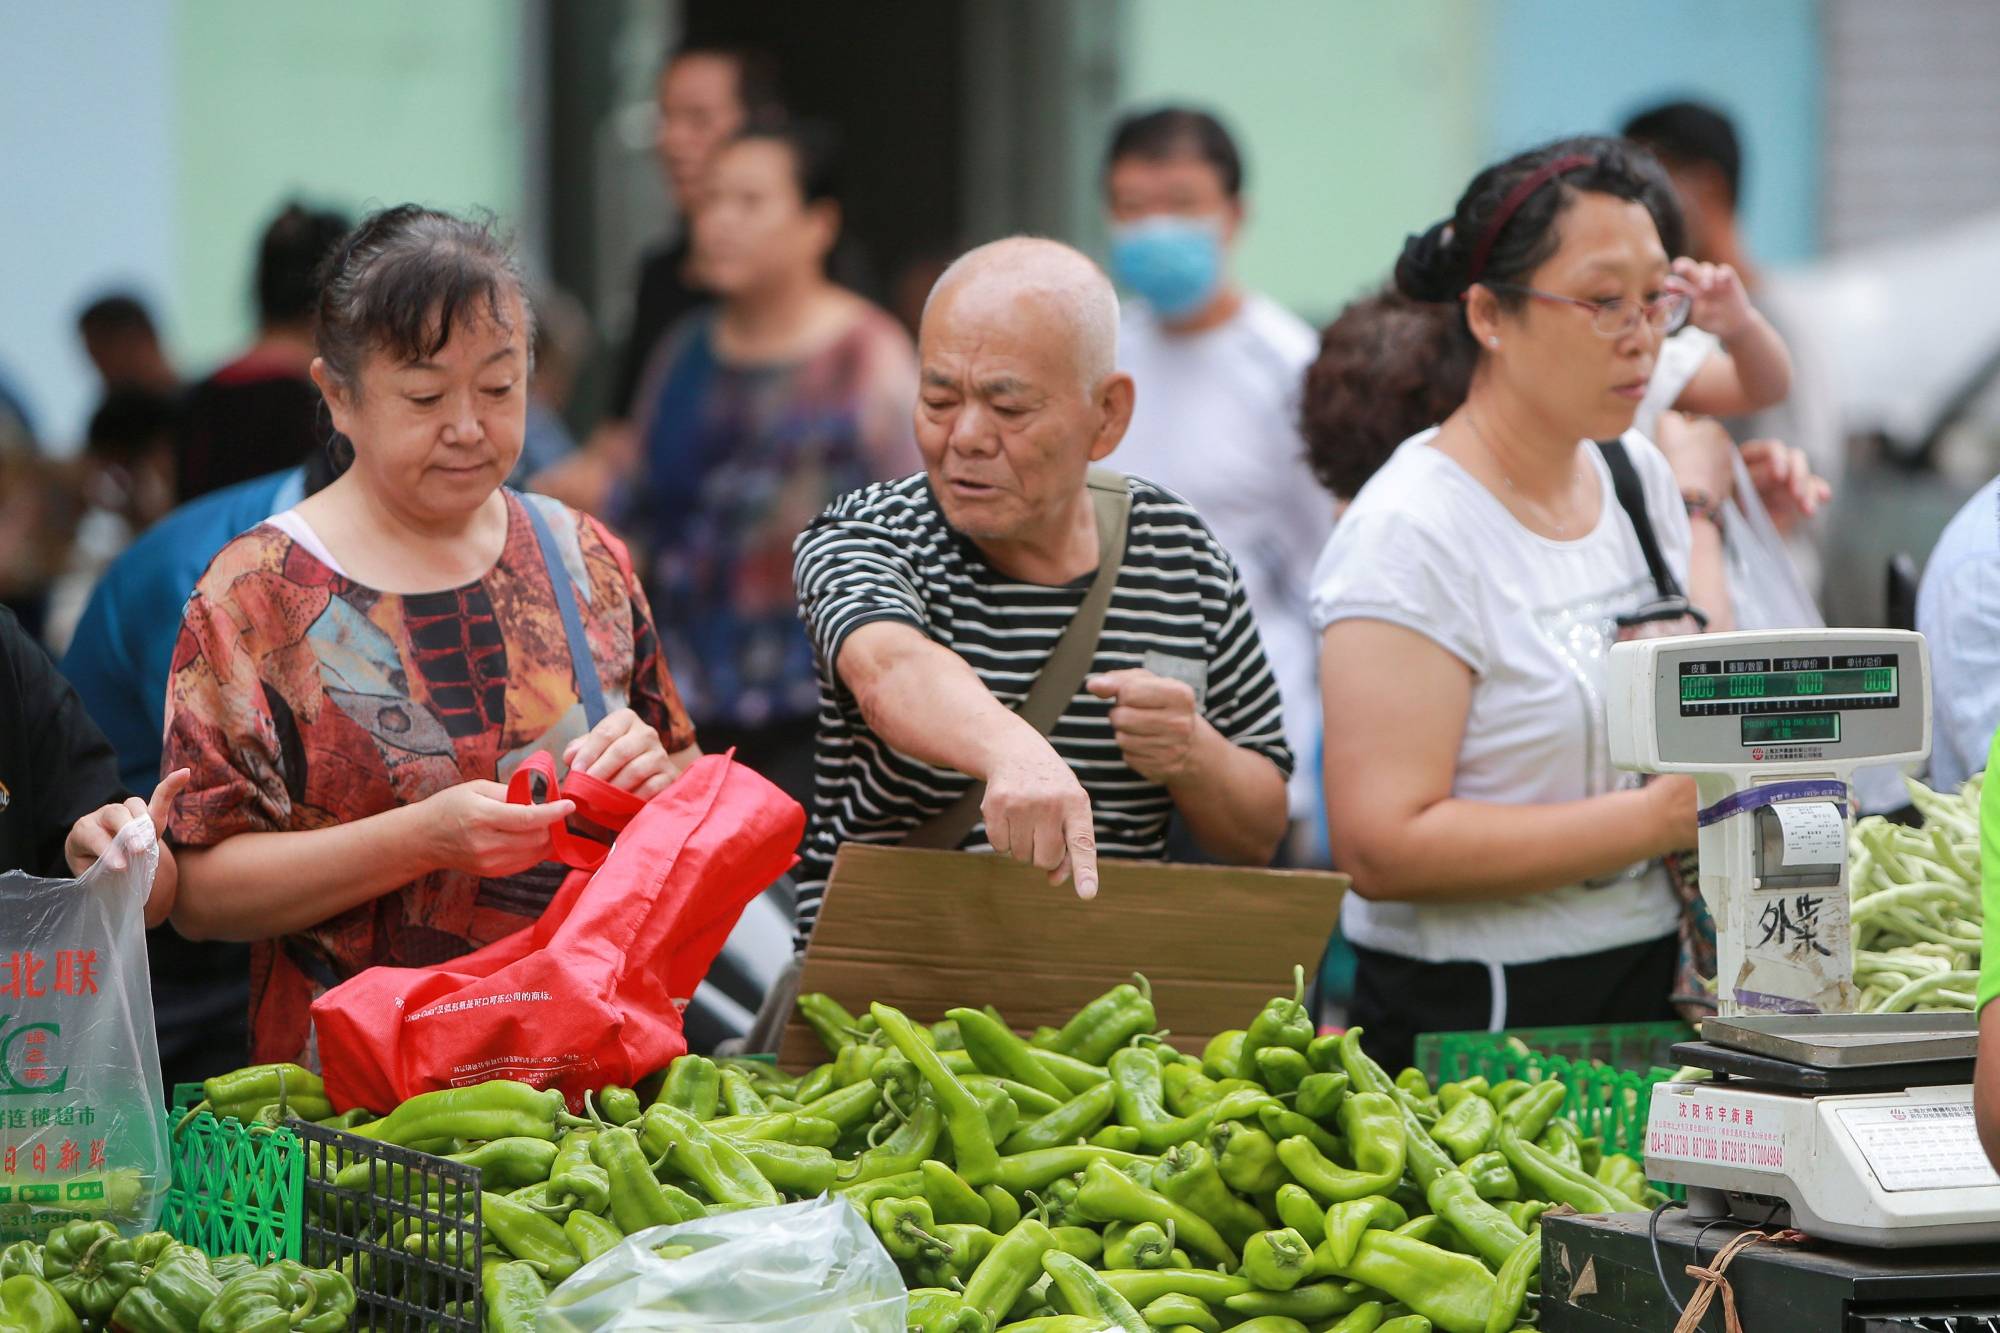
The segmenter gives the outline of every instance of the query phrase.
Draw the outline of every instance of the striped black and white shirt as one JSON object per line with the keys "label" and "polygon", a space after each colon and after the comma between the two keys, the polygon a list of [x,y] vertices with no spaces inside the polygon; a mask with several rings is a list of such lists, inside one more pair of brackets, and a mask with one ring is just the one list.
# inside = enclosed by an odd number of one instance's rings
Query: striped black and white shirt
{"label": "striped black and white shirt", "polygon": [[[972,541],[948,526],[923,473],[846,494],[808,527],[796,544],[795,577],[802,613],[815,648],[821,688],[813,810],[797,870],[799,939],[811,934],[836,849],[848,840],[892,845],[964,794],[972,779],[896,753],[872,732],[833,668],[846,637],[861,625],[884,620],[911,625],[962,657],[1001,703],[1017,709],[1085,595],[1094,574],[1062,586],[1026,585],[990,567]],[[1091,673],[1143,667],[1196,685],[1202,713],[1224,738],[1272,759],[1288,776],[1294,761],[1285,741],[1279,694],[1234,562],[1191,506],[1162,488],[1134,478],[1126,546]],[[1109,720],[1112,703],[1079,690],[1049,737],[1091,797],[1100,856],[1155,860],[1163,855],[1172,802],[1166,787],[1141,777],[1125,763]],[[983,824],[959,844],[967,850],[989,849]]]}

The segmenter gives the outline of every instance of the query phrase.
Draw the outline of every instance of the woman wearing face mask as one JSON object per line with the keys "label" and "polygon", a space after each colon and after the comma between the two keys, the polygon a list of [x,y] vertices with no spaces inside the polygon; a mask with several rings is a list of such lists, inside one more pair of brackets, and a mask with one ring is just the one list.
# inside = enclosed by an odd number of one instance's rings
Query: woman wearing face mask
{"label": "woman wearing face mask", "polygon": [[[1690,299],[1669,282],[1669,261],[1648,203],[1658,167],[1615,141],[1583,138],[1526,153],[1480,173],[1449,219],[1409,242],[1395,272],[1398,288],[1417,300],[1457,304],[1462,313],[1438,332],[1475,355],[1465,402],[1438,427],[1407,440],[1358,494],[1328,544],[1313,590],[1326,718],[1327,813],[1336,862],[1355,879],[1342,921],[1359,959],[1352,1015],[1381,1059],[1404,1064],[1420,1032],[1666,1018],[1678,952],[1678,909],[1659,858],[1696,843],[1694,784],[1684,777],[1639,783],[1611,766],[1605,731],[1605,655],[1658,593],[1638,533],[1647,524],[1674,579],[1687,587],[1692,532],[1680,485],[1660,452],[1630,429],[1664,339],[1686,320]],[[1591,442],[1619,438],[1637,481],[1634,514],[1622,506],[1606,454]]]}
{"label": "woman wearing face mask", "polygon": [[319,301],[313,373],[351,466],[335,482],[227,545],[189,599],[169,681],[164,768],[193,771],[168,826],[182,878],[173,921],[189,938],[250,941],[252,1060],[314,1062],[308,1009],[315,996],[373,964],[428,965],[461,955],[533,923],[561,883],[565,868],[548,862],[551,829],[574,811],[571,801],[510,805],[503,784],[529,755],[546,749],[570,767],[645,798],[662,791],[699,752],[624,549],[601,525],[550,500],[504,491],[525,431],[532,323],[513,256],[488,228],[408,204],[367,218],[330,257]]}
{"label": "woman wearing face mask", "polygon": [[837,496],[873,481],[906,475],[919,467],[912,426],[916,374],[912,342],[890,315],[829,280],[825,266],[842,224],[829,143],[812,126],[744,132],[717,152],[694,220],[694,263],[719,304],[688,317],[667,335],[650,364],[639,395],[637,451],[620,465],[629,482],[618,523],[634,536],[667,651],[708,747],[735,748],[739,759],[803,802],[810,799],[819,687],[810,644],[798,616],[792,581],[792,545],[799,532]]}
{"label": "woman wearing face mask", "polygon": [[[1234,140],[1217,118],[1195,108],[1167,107],[1132,115],[1114,130],[1103,175],[1111,232],[1110,273],[1136,300],[1121,302],[1118,360],[1137,388],[1132,424],[1118,452],[1118,467],[1158,483],[1191,502],[1235,559],[1279,688],[1289,742],[1295,754],[1310,755],[1318,746],[1317,654],[1305,597],[1315,560],[1332,527],[1333,505],[1314,481],[1296,422],[1300,383],[1318,348],[1313,330],[1269,298],[1235,285],[1228,261],[1244,218],[1242,161]],[[1317,780],[1306,764],[1290,783],[1289,806],[1295,828],[1316,822]]]}

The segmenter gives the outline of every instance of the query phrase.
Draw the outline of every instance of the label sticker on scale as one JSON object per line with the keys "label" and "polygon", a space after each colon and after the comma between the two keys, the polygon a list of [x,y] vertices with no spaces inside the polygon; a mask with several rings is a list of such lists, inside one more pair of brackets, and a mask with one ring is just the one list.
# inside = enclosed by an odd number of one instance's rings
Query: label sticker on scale
{"label": "label sticker on scale", "polygon": [[1970,1102],[1839,1108],[1836,1112],[1885,1191],[1991,1187],[2000,1181],[1979,1144]]}
{"label": "label sticker on scale", "polygon": [[1782,830],[1782,866],[1787,867],[1838,864],[1846,858],[1846,831],[1845,820],[1839,808],[1827,801],[1777,803],[1772,808]]}

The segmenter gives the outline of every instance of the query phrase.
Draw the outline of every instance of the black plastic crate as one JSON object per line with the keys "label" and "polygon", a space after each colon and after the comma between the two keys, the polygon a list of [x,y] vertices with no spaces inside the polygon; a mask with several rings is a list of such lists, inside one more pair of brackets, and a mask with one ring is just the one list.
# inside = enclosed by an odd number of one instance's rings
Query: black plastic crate
{"label": "black plastic crate", "polygon": [[[483,1227],[480,1170],[435,1156],[296,1121],[287,1126],[296,1132],[306,1155],[300,1261],[310,1266],[339,1269],[353,1281],[357,1295],[357,1328],[382,1333],[480,1333],[484,1323],[480,1280]],[[369,1180],[364,1188],[341,1189],[332,1182],[340,1170],[366,1163]],[[406,1243],[410,1235],[425,1237],[429,1247],[419,1252]]]}

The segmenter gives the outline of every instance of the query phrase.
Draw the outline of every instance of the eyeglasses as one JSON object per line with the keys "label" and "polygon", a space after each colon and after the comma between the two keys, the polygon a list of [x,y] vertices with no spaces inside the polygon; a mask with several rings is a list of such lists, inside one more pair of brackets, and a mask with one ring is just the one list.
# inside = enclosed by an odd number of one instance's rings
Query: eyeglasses
{"label": "eyeglasses", "polygon": [[1670,336],[1685,326],[1692,308],[1692,295],[1682,291],[1671,291],[1646,304],[1622,297],[1604,301],[1585,300],[1509,283],[1484,282],[1480,284],[1496,292],[1510,292],[1550,302],[1575,306],[1593,312],[1593,328],[1602,337],[1612,339],[1622,337],[1637,329],[1642,319],[1663,336]]}

